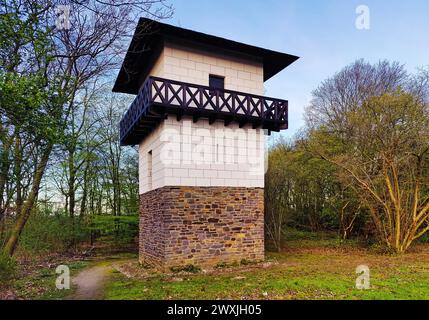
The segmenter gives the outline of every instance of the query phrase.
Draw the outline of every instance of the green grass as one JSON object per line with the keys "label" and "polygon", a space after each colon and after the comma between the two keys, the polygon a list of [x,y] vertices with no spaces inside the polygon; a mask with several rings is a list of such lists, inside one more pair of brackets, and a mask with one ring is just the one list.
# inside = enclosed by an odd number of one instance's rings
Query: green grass
{"label": "green grass", "polygon": [[[21,277],[13,282],[13,289],[18,297],[22,299],[50,300],[57,299],[62,299],[66,298],[72,294],[74,290],[73,286],[68,290],[60,290],[56,288],[56,280],[59,275],[55,272],[56,266],[51,267],[53,268],[42,268],[31,274]],[[64,263],[70,268],[70,274],[73,278],[79,271],[88,266],[88,262],[77,261],[79,262]]]}
{"label": "green grass", "polygon": [[[128,277],[116,270],[111,273],[104,292],[104,299],[429,299],[429,244],[418,244],[405,255],[389,255],[374,247],[366,247],[360,242],[352,240],[343,241],[338,239],[335,234],[318,234],[288,230],[283,252],[267,252],[265,264],[241,263],[232,265],[220,264],[210,272],[190,273],[199,266],[176,272],[165,274],[138,265],[136,254],[115,254],[101,256],[91,262],[63,262],[70,267],[72,277],[81,270],[94,264],[110,266],[119,266],[122,271],[126,271]],[[23,276],[13,282],[13,288],[19,298],[30,299],[63,299],[72,296],[74,290],[57,290],[55,286],[55,265],[50,268],[44,267]],[[371,290],[359,290],[355,288],[355,268],[362,263],[370,268]]]}
{"label": "green grass", "polygon": [[45,300],[68,299],[74,296],[75,288],[72,283],[70,289],[60,290],[56,288],[56,279],[60,275],[56,273],[56,267],[61,264],[66,265],[70,268],[70,275],[72,279],[75,276],[82,270],[96,265],[109,267],[114,263],[123,261],[136,260],[137,256],[136,253],[126,253],[115,253],[99,256],[95,256],[90,260],[83,261],[67,260],[62,261],[57,259],[55,263],[52,262],[50,267],[46,267],[46,262],[39,258],[35,258],[33,261],[29,262],[25,269],[23,268],[16,274],[18,275],[6,283],[0,283],[0,298],[6,291],[13,292],[18,299]]}
{"label": "green grass", "polygon": [[[319,240],[307,236],[302,239],[289,240],[285,242],[285,251],[278,253],[267,253],[266,260],[274,262],[271,266],[253,265],[225,269],[221,268],[206,274],[165,275],[157,274],[149,276],[145,279],[128,278],[117,272],[112,275],[111,281],[106,286],[105,299],[269,299],[429,299],[429,245],[420,245],[411,252],[401,256],[382,254],[371,249],[364,248],[354,241],[340,241],[334,238]],[[359,290],[355,288],[355,268],[361,264],[369,265],[370,271],[371,290]]]}

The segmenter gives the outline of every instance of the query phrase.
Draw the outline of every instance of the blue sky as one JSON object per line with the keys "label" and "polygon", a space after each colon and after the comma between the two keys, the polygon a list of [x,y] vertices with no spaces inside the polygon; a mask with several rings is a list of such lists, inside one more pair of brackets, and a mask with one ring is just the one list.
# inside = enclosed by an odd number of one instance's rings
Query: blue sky
{"label": "blue sky", "polygon": [[[357,59],[362,58],[373,63],[383,59],[401,62],[411,72],[415,72],[418,67],[429,65],[429,1],[425,0],[402,1],[398,0],[277,0],[250,1],[242,0],[171,0],[175,10],[173,18],[165,22],[179,26],[255,45],[300,56],[299,60],[265,83],[266,95],[289,100],[289,129],[281,134],[292,137],[303,124],[304,109],[311,99],[311,92],[325,79]],[[370,30],[359,30],[355,28],[356,7],[360,5],[367,5],[370,10]]]}

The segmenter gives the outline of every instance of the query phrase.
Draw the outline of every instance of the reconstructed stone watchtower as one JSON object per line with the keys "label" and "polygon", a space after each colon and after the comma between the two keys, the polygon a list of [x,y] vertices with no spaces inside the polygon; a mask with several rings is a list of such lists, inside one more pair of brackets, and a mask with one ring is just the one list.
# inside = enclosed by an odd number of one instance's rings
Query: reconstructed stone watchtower
{"label": "reconstructed stone watchtower", "polygon": [[140,261],[162,267],[191,264],[204,266],[246,260],[262,260],[264,256],[264,204],[265,133],[286,129],[288,124],[288,103],[284,100],[264,97],[264,82],[296,60],[295,56],[264,49],[142,18],[139,22],[113,90],[138,95],[120,123],[121,145],[139,145],[140,235]]}

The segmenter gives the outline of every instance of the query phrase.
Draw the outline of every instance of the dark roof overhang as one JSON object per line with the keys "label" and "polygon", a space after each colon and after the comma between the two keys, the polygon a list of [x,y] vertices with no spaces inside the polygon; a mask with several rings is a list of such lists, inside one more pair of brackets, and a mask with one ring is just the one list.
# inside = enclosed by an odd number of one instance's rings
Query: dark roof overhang
{"label": "dark roof overhang", "polygon": [[133,94],[137,94],[140,86],[143,82],[159,55],[166,41],[176,42],[194,47],[198,47],[221,53],[244,56],[258,61],[262,61],[264,72],[264,81],[266,81],[298,59],[299,57],[254,46],[211,35],[166,24],[145,18],[140,18],[123,63],[116,80],[113,88],[113,92],[120,92]]}

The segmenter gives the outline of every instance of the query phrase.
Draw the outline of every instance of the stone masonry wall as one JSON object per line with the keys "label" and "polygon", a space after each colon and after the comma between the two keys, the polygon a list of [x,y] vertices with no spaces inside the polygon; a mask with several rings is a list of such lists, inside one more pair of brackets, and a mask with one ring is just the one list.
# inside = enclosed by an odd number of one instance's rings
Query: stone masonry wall
{"label": "stone masonry wall", "polygon": [[242,260],[257,261],[264,259],[264,227],[263,188],[227,187],[182,187],[163,187],[140,195],[140,262],[163,267],[167,267],[191,264],[201,266],[214,266],[219,263],[227,263],[238,262]]}

